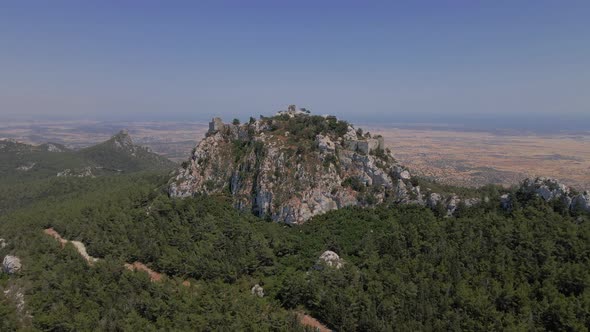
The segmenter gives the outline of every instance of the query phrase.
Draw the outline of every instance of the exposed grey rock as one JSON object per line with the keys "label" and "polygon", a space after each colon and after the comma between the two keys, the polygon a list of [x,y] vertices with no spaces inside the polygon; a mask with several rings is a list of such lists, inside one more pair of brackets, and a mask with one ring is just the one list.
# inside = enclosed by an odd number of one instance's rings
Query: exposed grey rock
{"label": "exposed grey rock", "polygon": [[409,171],[405,168],[401,166],[397,165],[393,167],[393,173],[396,178],[404,180],[409,180],[411,179],[411,175]]}
{"label": "exposed grey rock", "polygon": [[6,247],[7,245],[7,243],[5,239],[4,238],[0,238],[0,249],[2,249]]}
{"label": "exposed grey rock", "polygon": [[339,255],[332,251],[328,250],[321,254],[318,260],[318,263],[322,263],[330,267],[335,267],[333,268],[340,269],[343,265],[344,261],[339,257]]}
{"label": "exposed grey rock", "polygon": [[330,153],[334,152],[336,148],[334,142],[331,141],[330,138],[320,134],[316,136],[316,142],[321,153],[326,153],[326,152]]}
{"label": "exposed grey rock", "polygon": [[525,192],[533,193],[548,201],[555,199],[566,197],[570,194],[570,189],[566,186],[560,183],[556,179],[541,177],[534,179],[525,179],[521,187]]}
{"label": "exposed grey rock", "polygon": [[447,215],[452,215],[456,210],[460,202],[461,201],[457,195],[453,195],[449,197],[447,203]]}
{"label": "exposed grey rock", "polygon": [[31,162],[24,165],[20,165],[22,166],[17,167],[17,170],[22,171],[28,171],[32,169],[36,164],[35,162]]}
{"label": "exposed grey rock", "polygon": [[15,306],[18,314],[21,321],[26,319],[28,320],[32,318],[32,315],[26,310],[26,306],[24,294],[23,290],[20,286],[15,283],[10,283],[3,291],[5,297],[9,299]]}
{"label": "exposed grey rock", "polygon": [[45,143],[45,148],[46,148],[48,152],[52,152],[57,153],[64,152],[64,149],[61,148],[57,145],[51,143],[47,143],[46,145]]}
{"label": "exposed grey rock", "polygon": [[92,171],[92,167],[88,166],[82,169],[74,170],[70,169],[66,169],[62,171],[57,173],[57,177],[95,177]]}
{"label": "exposed grey rock", "polygon": [[584,211],[590,211],[589,200],[590,200],[590,196],[587,191],[582,194],[574,196],[570,188],[560,183],[555,179],[543,177],[541,177],[534,179],[526,179],[521,186],[521,190],[528,193],[532,193],[540,197],[546,201],[559,200],[568,208],[572,210],[577,209]]}
{"label": "exposed grey rock", "polygon": [[122,130],[112,138],[115,148],[121,149],[125,150],[134,148],[134,144],[132,139],[127,130]]}
{"label": "exposed grey rock", "polygon": [[441,200],[441,195],[437,193],[432,193],[428,196],[427,203],[426,201],[427,206],[433,209],[434,209]]}
{"label": "exposed grey rock", "polygon": [[2,264],[4,272],[10,274],[14,274],[18,273],[21,269],[22,266],[19,258],[15,256],[11,255],[6,255],[3,260],[3,264]]}
{"label": "exposed grey rock", "polygon": [[510,210],[512,207],[512,200],[510,195],[508,194],[503,194],[502,196],[501,194],[500,201],[501,207],[506,210]]}
{"label": "exposed grey rock", "polygon": [[577,209],[588,212],[590,212],[590,192],[585,190],[582,194],[578,195],[573,198],[571,206],[572,210]]}
{"label": "exposed grey rock", "polygon": [[251,290],[251,294],[257,296],[261,298],[264,297],[264,289],[259,284],[255,284],[252,288]]}
{"label": "exposed grey rock", "polygon": [[481,203],[481,199],[477,198],[466,198],[468,199],[464,199],[463,202],[464,203],[466,207],[471,207],[477,205]]}

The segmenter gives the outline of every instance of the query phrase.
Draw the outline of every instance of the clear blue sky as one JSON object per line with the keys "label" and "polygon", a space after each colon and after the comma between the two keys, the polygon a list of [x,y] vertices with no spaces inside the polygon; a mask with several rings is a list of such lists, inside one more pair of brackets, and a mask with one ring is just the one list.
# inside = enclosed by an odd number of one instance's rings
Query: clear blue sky
{"label": "clear blue sky", "polygon": [[511,118],[522,121],[562,114],[566,119],[587,119],[590,112],[590,1],[497,0],[433,1],[151,1],[34,1],[0,1],[0,118],[17,117],[202,120],[217,114],[228,118],[270,113],[292,103],[309,108],[316,113],[330,113],[354,120],[368,122],[404,120],[413,121]]}

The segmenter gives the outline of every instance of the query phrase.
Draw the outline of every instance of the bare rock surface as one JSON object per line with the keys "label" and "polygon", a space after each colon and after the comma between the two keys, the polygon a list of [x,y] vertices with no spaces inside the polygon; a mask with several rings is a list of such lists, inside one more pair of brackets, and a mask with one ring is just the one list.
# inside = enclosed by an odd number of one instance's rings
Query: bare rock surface
{"label": "bare rock surface", "polygon": [[264,289],[259,284],[255,284],[251,289],[251,294],[261,298],[264,297]]}
{"label": "bare rock surface", "polygon": [[22,265],[20,260],[17,256],[11,255],[6,255],[3,260],[2,266],[3,272],[7,273],[8,274],[16,274],[21,271]]}
{"label": "bare rock surface", "polygon": [[321,263],[334,268],[339,269],[343,267],[344,261],[340,258],[338,254],[333,251],[327,250],[321,254],[318,260],[318,263]]}

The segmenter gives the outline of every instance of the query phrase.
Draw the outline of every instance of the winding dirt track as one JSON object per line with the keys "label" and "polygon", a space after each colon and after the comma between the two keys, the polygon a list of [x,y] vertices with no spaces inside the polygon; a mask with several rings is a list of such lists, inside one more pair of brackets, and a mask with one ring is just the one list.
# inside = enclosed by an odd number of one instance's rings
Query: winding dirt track
{"label": "winding dirt track", "polygon": [[[44,233],[54,238],[61,244],[62,248],[69,242],[75,247],[78,252],[87,262],[91,266],[100,259],[90,256],[87,252],[85,246],[82,242],[78,241],[70,241],[65,239],[56,231],[52,228],[48,228],[44,230]],[[134,262],[133,264],[125,263],[124,267],[132,271],[140,271],[145,272],[149,275],[151,282],[159,282],[163,280],[164,275],[153,270],[148,267],[144,264],[140,262]],[[190,286],[190,282],[186,280],[181,283],[185,286]]]}
{"label": "winding dirt track", "polygon": [[298,311],[297,316],[298,320],[301,325],[313,328],[315,331],[324,332],[329,332],[333,331],[331,330],[316,319],[308,315]]}
{"label": "winding dirt track", "polygon": [[[78,241],[70,241],[65,239],[56,231],[52,228],[46,228],[44,233],[54,238],[60,243],[63,249],[68,242],[72,243],[78,252],[87,262],[91,266],[100,259],[93,257],[88,254],[83,243]],[[125,263],[124,267],[132,271],[140,271],[145,272],[149,275],[151,282],[158,282],[162,281],[165,275],[157,272],[151,269],[144,264],[137,261],[133,263]],[[297,312],[297,316],[298,320],[301,325],[311,327],[320,332],[330,332],[332,331],[316,319],[302,312]],[[189,281],[185,280],[181,284],[187,287],[191,285]]]}

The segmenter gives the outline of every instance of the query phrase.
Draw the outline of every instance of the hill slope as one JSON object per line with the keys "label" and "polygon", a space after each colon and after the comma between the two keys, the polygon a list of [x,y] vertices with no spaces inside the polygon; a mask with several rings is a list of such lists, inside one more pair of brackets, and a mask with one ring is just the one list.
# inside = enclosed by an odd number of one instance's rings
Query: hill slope
{"label": "hill slope", "polygon": [[90,178],[101,176],[128,174],[141,171],[151,171],[160,172],[172,170],[176,164],[142,147],[134,145],[127,133],[122,132],[105,142],[80,151],[75,151],[58,144],[48,143],[37,146],[22,143],[11,140],[0,140],[0,215],[16,208],[24,206],[41,198],[54,196],[67,192],[73,192],[81,181],[66,181],[67,178]]}

